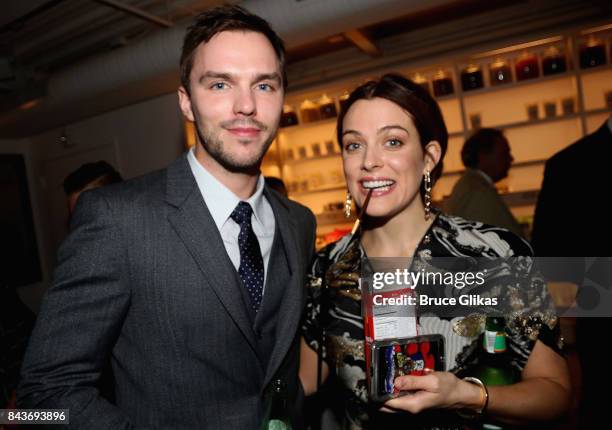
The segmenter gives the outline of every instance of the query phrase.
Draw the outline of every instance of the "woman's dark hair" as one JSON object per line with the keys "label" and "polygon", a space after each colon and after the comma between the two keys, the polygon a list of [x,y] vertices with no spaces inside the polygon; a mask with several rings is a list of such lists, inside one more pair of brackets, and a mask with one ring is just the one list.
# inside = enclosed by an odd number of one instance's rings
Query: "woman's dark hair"
{"label": "woman's dark hair", "polygon": [[188,27],[184,40],[180,60],[180,67],[181,83],[185,90],[190,94],[189,78],[193,65],[194,53],[199,44],[209,42],[214,35],[225,31],[250,31],[262,34],[269,40],[275,52],[279,62],[283,87],[287,88],[287,82],[285,52],[283,41],[264,19],[247,11],[241,7],[233,5],[224,5],[207,10],[196,16],[193,24]]}
{"label": "woman's dark hair", "polygon": [[[369,100],[377,97],[391,101],[410,114],[419,134],[423,150],[428,143],[435,140],[440,144],[441,150],[440,160],[431,173],[432,186],[441,175],[443,166],[442,160],[446,152],[448,144],[448,132],[441,112],[437,103],[429,93],[419,85],[399,74],[392,73],[383,75],[380,79],[369,81],[359,86],[351,93],[338,117],[337,124],[337,136],[338,142],[342,148],[343,120],[350,107],[357,101],[362,99]],[[425,191],[421,185],[421,195]]]}
{"label": "woman's dark hair", "polygon": [[482,128],[478,130],[467,139],[462,147],[461,154],[462,161],[465,167],[473,168],[477,168],[479,164],[479,158],[481,153],[491,153],[496,142],[505,140],[504,133],[500,130],[491,128]]}

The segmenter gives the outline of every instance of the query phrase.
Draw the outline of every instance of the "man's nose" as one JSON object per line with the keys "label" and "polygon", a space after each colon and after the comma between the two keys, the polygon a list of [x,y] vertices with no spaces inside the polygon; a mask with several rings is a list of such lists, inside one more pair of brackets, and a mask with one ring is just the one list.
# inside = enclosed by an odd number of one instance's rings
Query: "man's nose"
{"label": "man's nose", "polygon": [[234,113],[238,115],[253,116],[256,112],[256,104],[254,96],[250,89],[239,89],[234,104]]}

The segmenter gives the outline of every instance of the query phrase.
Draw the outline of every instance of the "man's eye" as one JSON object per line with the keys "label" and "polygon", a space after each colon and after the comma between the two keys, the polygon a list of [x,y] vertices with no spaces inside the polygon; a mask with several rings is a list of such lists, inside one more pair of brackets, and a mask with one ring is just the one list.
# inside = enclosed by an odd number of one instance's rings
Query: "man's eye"
{"label": "man's eye", "polygon": [[263,91],[272,91],[274,88],[269,84],[265,83],[261,83],[257,85],[257,88]]}
{"label": "man's eye", "polygon": [[219,90],[227,88],[227,84],[223,82],[218,82],[211,85],[211,89],[218,90]]}

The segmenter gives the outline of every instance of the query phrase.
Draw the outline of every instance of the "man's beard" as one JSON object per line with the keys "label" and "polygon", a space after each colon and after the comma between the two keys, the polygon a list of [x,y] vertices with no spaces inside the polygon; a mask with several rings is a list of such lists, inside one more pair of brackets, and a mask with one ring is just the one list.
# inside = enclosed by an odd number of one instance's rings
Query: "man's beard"
{"label": "man's beard", "polygon": [[[258,172],[260,165],[265,153],[273,142],[276,132],[270,133],[258,153],[246,160],[239,160],[224,149],[224,142],[216,135],[212,131],[206,130],[197,119],[195,124],[197,133],[204,150],[218,163],[227,170],[234,173],[241,173],[254,174]],[[264,132],[270,129],[262,123],[251,120],[247,124],[239,123],[243,125],[255,126]],[[222,129],[226,129],[231,126],[235,126],[234,122],[230,121],[221,123]],[[247,144],[247,138],[243,144]]]}

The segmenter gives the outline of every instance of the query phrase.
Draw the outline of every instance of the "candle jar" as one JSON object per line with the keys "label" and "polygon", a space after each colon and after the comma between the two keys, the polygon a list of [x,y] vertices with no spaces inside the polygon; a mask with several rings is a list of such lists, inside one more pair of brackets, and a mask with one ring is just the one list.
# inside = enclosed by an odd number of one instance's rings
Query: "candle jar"
{"label": "candle jar", "polygon": [[507,62],[500,58],[497,58],[490,66],[490,81],[492,86],[504,84],[512,82],[511,69]]}
{"label": "candle jar", "polygon": [[606,108],[611,109],[612,109],[612,90],[608,91],[607,90],[604,94],[604,97]]}
{"label": "candle jar", "polygon": [[526,105],[527,117],[529,121],[535,121],[539,119],[539,113],[538,104],[533,103]]}
{"label": "candle jar", "polygon": [[483,76],[482,71],[480,67],[476,65],[471,64],[462,71],[461,75],[462,87],[464,91],[468,91],[481,88],[484,86],[483,80]]}
{"label": "candle jar", "polygon": [[325,94],[324,94],[319,101],[319,107],[320,117],[323,119],[332,118],[337,116],[337,112],[335,102]]}
{"label": "candle jar", "polygon": [[440,70],[436,74],[433,80],[433,85],[434,95],[437,97],[445,96],[446,95],[453,94],[454,90],[453,81],[451,77],[447,75],[444,71]]}
{"label": "candle jar", "polygon": [[281,117],[280,123],[280,127],[286,127],[293,126],[298,124],[298,119],[297,115],[291,106],[287,105],[283,106],[283,111]]}
{"label": "candle jar", "polygon": [[560,52],[555,46],[551,46],[544,54],[542,62],[543,75],[547,76],[548,75],[565,72],[567,69],[567,64],[565,55]]}
{"label": "candle jar", "polygon": [[425,77],[422,74],[418,73],[416,74],[415,74],[413,78],[413,82],[417,84],[421,87],[429,94],[431,94],[431,89],[430,91],[429,83]]}
{"label": "candle jar", "polygon": [[570,115],[574,113],[575,113],[575,101],[573,97],[566,97],[561,100],[562,113],[565,115]]}
{"label": "candle jar", "polygon": [[469,115],[470,124],[472,130],[476,130],[480,128],[481,128],[482,122],[482,118],[480,113],[473,113]]}
{"label": "candle jar", "polygon": [[543,103],[544,113],[546,118],[548,118],[555,117],[557,113],[557,106],[555,101],[547,101]]}
{"label": "candle jar", "polygon": [[309,100],[305,100],[300,107],[300,112],[301,118],[304,123],[308,123],[316,121],[320,119],[320,113],[317,105],[313,102]]}
{"label": "candle jar", "polygon": [[536,55],[525,52],[518,58],[515,66],[515,70],[517,78],[517,81],[520,81],[539,77],[540,73],[537,56]]}
{"label": "candle jar", "polygon": [[579,53],[580,60],[580,64],[581,68],[589,68],[598,66],[602,65],[606,63],[606,56],[605,47],[602,41],[591,36],[585,44],[581,46]]}

